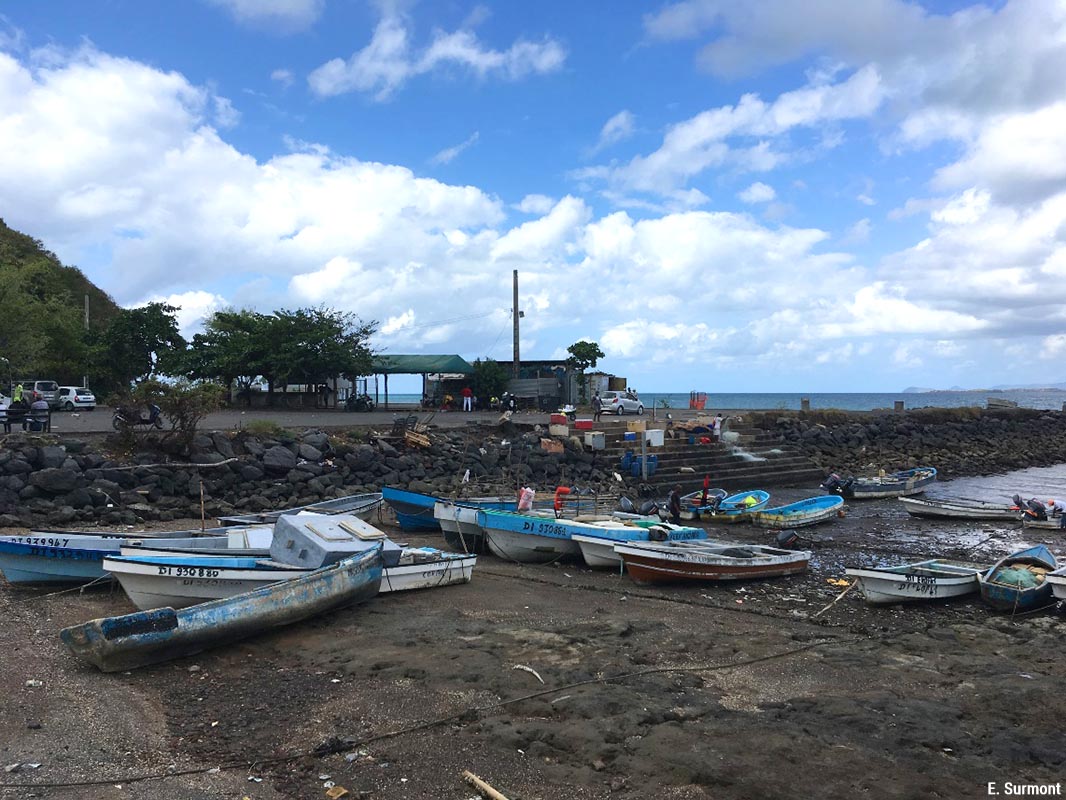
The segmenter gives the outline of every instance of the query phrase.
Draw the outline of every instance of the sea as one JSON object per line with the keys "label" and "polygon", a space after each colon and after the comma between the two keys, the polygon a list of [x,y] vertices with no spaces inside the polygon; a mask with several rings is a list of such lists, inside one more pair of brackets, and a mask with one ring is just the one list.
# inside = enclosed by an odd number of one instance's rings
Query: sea
{"label": "sea", "polygon": [[[985,407],[989,398],[1018,402],[1019,407],[1046,410],[1063,410],[1066,405],[1066,391],[1057,389],[1014,389],[1008,390],[933,391],[925,392],[871,393],[829,393],[807,392],[785,393],[734,393],[706,391],[706,410],[728,409],[771,410],[800,410],[802,399],[808,399],[811,410],[830,409],[861,411],[894,408],[896,402],[902,401],[906,409],[930,407],[952,408],[959,407]],[[646,408],[689,408],[690,393],[651,392],[639,391]],[[419,394],[389,394],[390,403],[419,403]]]}

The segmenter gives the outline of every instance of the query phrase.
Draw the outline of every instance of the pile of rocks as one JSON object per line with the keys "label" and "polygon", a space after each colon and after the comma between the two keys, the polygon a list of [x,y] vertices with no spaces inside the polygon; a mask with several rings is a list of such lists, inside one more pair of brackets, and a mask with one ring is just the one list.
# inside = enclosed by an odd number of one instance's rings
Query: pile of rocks
{"label": "pile of rocks", "polygon": [[82,522],[111,525],[200,517],[202,489],[206,516],[290,507],[355,493],[380,491],[385,484],[433,494],[453,493],[465,476],[471,484],[463,493],[474,494],[476,485],[511,491],[518,485],[531,485],[542,491],[553,491],[557,484],[577,485],[599,493],[620,487],[613,477],[615,466],[601,454],[586,452],[577,438],[568,439],[561,454],[543,451],[539,431],[517,432],[506,439],[495,433],[433,432],[429,448],[407,447],[399,440],[370,432],[361,441],[309,429],[301,434],[259,437],[243,433],[214,433],[197,436],[190,454],[178,463],[159,454],[143,452],[124,459],[94,451],[86,442],[52,437],[9,435],[0,451],[0,527],[60,525]]}
{"label": "pile of rocks", "polygon": [[1066,413],[1021,409],[991,411],[968,408],[964,409],[919,409],[902,413],[872,413],[818,412],[783,415],[778,412],[747,415],[750,424],[778,433],[785,442],[796,446],[819,467],[843,474],[868,474],[879,469],[895,470],[925,465],[936,466],[941,477],[986,474],[1028,467],[1050,465],[1066,461]]}

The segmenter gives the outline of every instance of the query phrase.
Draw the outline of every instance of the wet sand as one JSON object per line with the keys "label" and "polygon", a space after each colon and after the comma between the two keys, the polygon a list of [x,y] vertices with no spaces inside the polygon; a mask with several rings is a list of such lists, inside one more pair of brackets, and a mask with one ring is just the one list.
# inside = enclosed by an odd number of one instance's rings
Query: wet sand
{"label": "wet sand", "polygon": [[[1048,784],[1063,780],[1066,742],[1062,613],[1053,610],[1019,617],[992,614],[974,597],[950,604],[872,608],[853,592],[819,616],[814,615],[838,595],[844,566],[938,556],[990,561],[1016,548],[1023,531],[1000,523],[947,524],[909,519],[893,501],[850,503],[847,518],[800,532],[815,555],[809,573],[778,580],[708,586],[650,587],[578,564],[516,565],[483,555],[469,585],[390,595],[199,656],[126,674],[104,675],[70,657],[57,638],[62,626],[134,609],[119,591],[95,590],[43,597],[47,590],[0,587],[0,673],[9,692],[0,712],[0,746],[4,764],[41,763],[0,775],[0,784],[106,780],[103,786],[6,790],[0,796],[75,798],[324,798],[328,780],[346,788],[353,798],[472,798],[477,793],[459,777],[468,768],[510,798],[985,797],[987,783]],[[774,535],[747,525],[712,529],[720,538],[772,544]],[[1028,541],[1044,541],[1066,556],[1057,531],[1025,531]],[[441,537],[393,532],[398,540],[440,545]],[[810,496],[809,489],[775,490],[774,502]],[[202,771],[145,782],[130,779],[168,772]]]}

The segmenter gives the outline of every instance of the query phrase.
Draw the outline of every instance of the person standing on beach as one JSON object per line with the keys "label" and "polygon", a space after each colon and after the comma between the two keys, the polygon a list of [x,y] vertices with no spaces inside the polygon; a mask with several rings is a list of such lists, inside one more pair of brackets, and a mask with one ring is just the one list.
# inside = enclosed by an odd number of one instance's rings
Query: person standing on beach
{"label": "person standing on beach", "polygon": [[1059,529],[1066,528],[1066,505],[1053,499],[1049,499],[1047,503],[1047,517],[1050,519],[1056,516],[1059,520]]}
{"label": "person standing on beach", "polygon": [[603,405],[598,391],[596,391],[592,400],[592,407],[594,415],[594,421],[599,421],[603,410]]}
{"label": "person standing on beach", "polygon": [[679,525],[681,522],[681,486],[677,483],[669,496],[669,505],[670,519],[671,523]]}
{"label": "person standing on beach", "polygon": [[463,400],[463,411],[472,411],[473,392],[469,386],[465,386],[461,391],[461,393]]}

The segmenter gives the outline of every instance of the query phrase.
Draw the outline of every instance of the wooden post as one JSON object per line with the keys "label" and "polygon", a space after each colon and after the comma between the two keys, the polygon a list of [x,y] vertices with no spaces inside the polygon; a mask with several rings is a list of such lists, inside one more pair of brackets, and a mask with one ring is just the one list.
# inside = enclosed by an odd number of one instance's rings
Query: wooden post
{"label": "wooden post", "polygon": [[203,482],[201,479],[199,483],[200,491],[201,517],[201,531],[206,531],[205,503],[204,500],[204,491]]}

